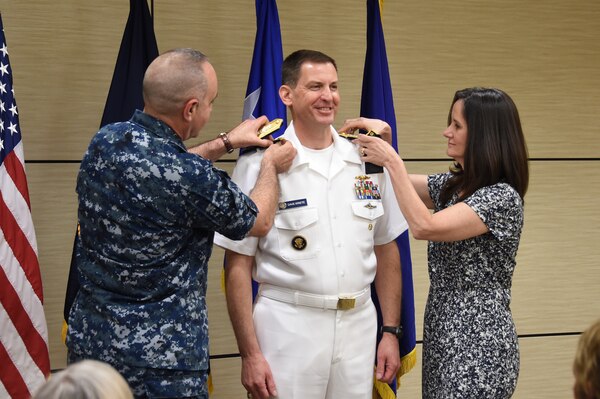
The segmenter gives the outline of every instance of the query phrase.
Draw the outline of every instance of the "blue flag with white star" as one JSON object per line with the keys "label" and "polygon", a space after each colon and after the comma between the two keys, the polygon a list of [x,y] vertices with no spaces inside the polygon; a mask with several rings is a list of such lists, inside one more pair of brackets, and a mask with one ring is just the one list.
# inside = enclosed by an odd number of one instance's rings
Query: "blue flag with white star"
{"label": "blue flag with white star", "polygon": [[278,94],[281,83],[281,69],[283,60],[282,43],[276,0],[256,0],[256,22],[257,28],[253,56],[246,95],[244,102],[243,119],[256,118],[265,115],[271,120],[278,118],[284,119],[281,128],[272,134],[273,139],[284,133],[286,125],[286,109]]}
{"label": "blue flag with white star", "polygon": [[[250,118],[254,119],[264,115],[270,120],[280,117],[283,121],[280,128],[272,133],[270,137],[275,138],[283,134],[287,125],[286,108],[279,96],[279,88],[282,82],[282,74],[281,70],[283,61],[282,42],[277,6],[275,0],[256,0],[255,4],[256,10],[256,33],[254,49],[243,111],[243,120]],[[258,284],[252,280],[253,299],[258,291]],[[241,148],[240,155],[251,150]]]}

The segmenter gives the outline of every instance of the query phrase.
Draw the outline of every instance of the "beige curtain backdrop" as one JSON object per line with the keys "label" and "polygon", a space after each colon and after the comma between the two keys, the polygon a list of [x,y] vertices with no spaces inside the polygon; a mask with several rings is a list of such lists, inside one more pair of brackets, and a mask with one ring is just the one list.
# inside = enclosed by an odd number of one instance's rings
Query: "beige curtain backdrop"
{"label": "beige curtain backdrop", "polygon": [[[383,20],[398,123],[399,149],[412,173],[427,173],[448,170],[442,134],[452,96],[457,89],[472,86],[496,86],[511,94],[519,109],[530,151],[531,179],[526,202],[525,228],[514,279],[512,307],[520,339],[522,363],[516,398],[565,398],[571,396],[571,363],[579,333],[600,316],[600,209],[600,138],[597,117],[600,112],[600,3],[596,0],[434,0],[422,2],[386,0]],[[76,221],[75,181],[79,162],[100,121],[129,9],[128,0],[83,1],[79,0],[0,0],[0,6],[14,74],[14,87],[21,122],[34,221],[37,233],[53,370],[65,367],[66,351],[60,337],[65,290]],[[204,141],[240,122],[255,34],[254,0],[207,1],[159,0],[155,2],[155,30],[160,52],[176,47],[195,47],[210,56],[219,76],[219,93],[212,119],[198,140]],[[300,48],[319,49],[338,61],[342,103],[336,124],[359,113],[365,46],[365,0],[278,0],[284,55]],[[245,398],[245,393],[239,382],[240,362],[220,287],[222,251],[216,249],[210,264],[209,300],[212,366],[216,398]],[[428,284],[425,242],[412,241],[418,340],[422,338],[422,319]],[[403,379],[400,398],[420,398],[420,358],[416,369]],[[234,163],[219,161],[218,166],[230,171]]]}

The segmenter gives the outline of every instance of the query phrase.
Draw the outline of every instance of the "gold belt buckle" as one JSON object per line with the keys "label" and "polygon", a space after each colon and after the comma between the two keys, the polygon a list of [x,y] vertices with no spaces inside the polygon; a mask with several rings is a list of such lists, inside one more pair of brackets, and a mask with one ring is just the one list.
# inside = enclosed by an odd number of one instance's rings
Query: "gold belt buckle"
{"label": "gold belt buckle", "polygon": [[338,298],[337,306],[337,310],[349,310],[354,308],[355,306],[356,299],[354,298]]}

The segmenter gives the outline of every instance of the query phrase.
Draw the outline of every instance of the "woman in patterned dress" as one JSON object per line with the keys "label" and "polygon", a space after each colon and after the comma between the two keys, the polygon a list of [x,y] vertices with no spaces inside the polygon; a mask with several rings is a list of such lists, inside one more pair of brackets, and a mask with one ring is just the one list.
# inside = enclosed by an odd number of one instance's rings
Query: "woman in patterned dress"
{"label": "woman in patterned dress", "polygon": [[[429,240],[428,253],[430,289],[425,312],[423,343],[423,398],[511,398],[516,385],[519,371],[519,354],[517,336],[510,309],[512,276],[523,223],[523,201],[529,178],[527,149],[516,106],[507,94],[498,89],[471,88],[456,91],[443,135],[448,140],[447,155],[455,160],[449,172],[429,175],[409,175],[401,158],[387,142],[361,134],[355,141],[360,147],[361,158],[365,161],[384,166],[390,175],[398,202],[415,239]],[[380,132],[384,138],[391,137],[391,129],[384,121],[359,118],[347,121],[341,130],[346,131],[361,128]]]}

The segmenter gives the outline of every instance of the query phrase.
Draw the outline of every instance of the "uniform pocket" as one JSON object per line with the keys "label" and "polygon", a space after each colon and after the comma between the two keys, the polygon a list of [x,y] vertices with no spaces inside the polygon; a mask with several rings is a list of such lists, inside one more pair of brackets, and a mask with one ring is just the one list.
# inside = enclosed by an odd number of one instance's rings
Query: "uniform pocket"
{"label": "uniform pocket", "polygon": [[285,260],[296,260],[307,259],[315,257],[320,250],[320,245],[318,239],[318,212],[317,208],[302,208],[300,209],[286,210],[275,215],[274,224],[277,230],[281,255]]}
{"label": "uniform pocket", "polygon": [[362,200],[358,201],[352,201],[352,209],[355,216],[369,220],[373,221],[380,217],[384,214],[384,208],[382,202],[379,200]]}
{"label": "uniform pocket", "polygon": [[355,222],[355,230],[353,234],[356,239],[356,247],[362,251],[360,252],[368,253],[372,250],[374,243],[375,230],[379,219],[384,215],[384,209],[381,201],[375,200],[359,200],[351,202],[352,211]]}

